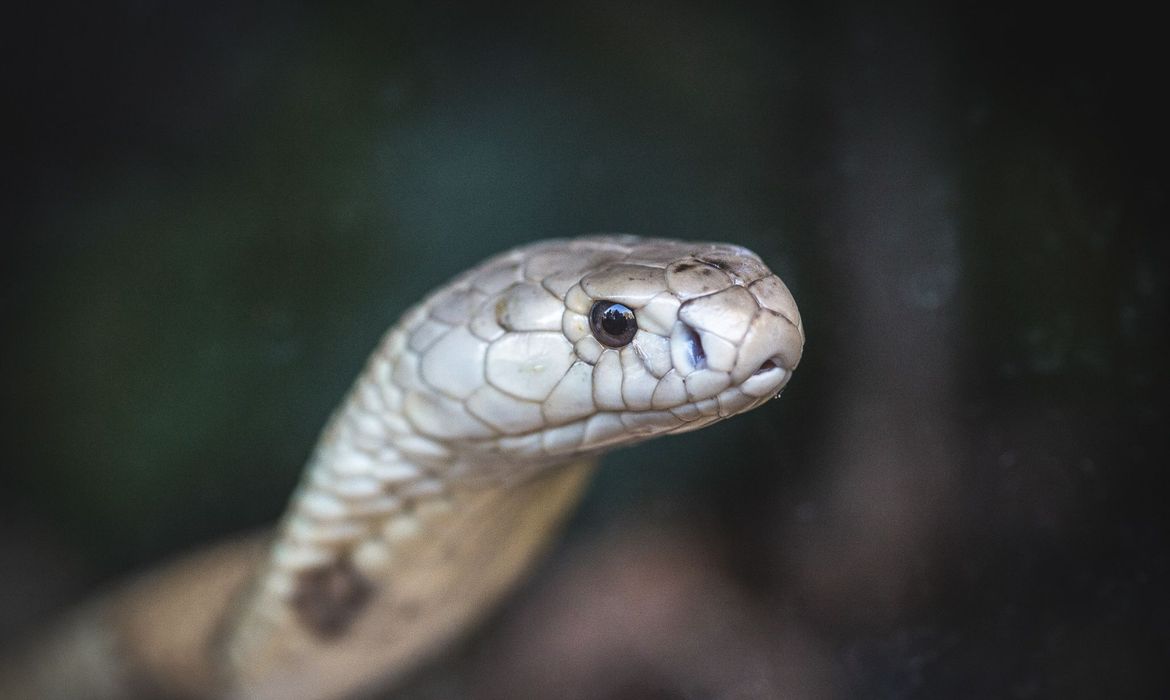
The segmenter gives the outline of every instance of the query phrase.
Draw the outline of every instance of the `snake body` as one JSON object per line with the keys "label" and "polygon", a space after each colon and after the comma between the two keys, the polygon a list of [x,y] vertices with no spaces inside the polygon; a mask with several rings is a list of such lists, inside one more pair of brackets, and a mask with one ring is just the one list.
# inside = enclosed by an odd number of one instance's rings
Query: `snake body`
{"label": "snake body", "polygon": [[275,535],[225,545],[163,569],[90,609],[66,634],[72,656],[57,656],[76,673],[53,672],[49,684],[67,694],[69,675],[83,676],[94,696],[146,689],[179,696],[334,698],[393,681],[484,614],[526,567],[572,507],[601,453],[659,435],[690,431],[757,406],[778,394],[799,362],[804,342],[803,325],[790,292],[753,252],[735,245],[619,236],[593,236],[535,243],[496,256],[452,280],[415,306],[386,334],[326,426]]}

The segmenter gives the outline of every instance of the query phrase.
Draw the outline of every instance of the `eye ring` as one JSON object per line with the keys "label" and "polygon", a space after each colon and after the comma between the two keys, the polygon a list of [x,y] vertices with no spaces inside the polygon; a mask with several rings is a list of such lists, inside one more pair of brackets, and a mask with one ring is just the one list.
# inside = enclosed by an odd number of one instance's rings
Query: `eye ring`
{"label": "eye ring", "polygon": [[594,302],[589,315],[591,330],[595,339],[606,346],[614,348],[622,347],[630,343],[638,330],[636,318],[632,309],[620,303],[606,300]]}

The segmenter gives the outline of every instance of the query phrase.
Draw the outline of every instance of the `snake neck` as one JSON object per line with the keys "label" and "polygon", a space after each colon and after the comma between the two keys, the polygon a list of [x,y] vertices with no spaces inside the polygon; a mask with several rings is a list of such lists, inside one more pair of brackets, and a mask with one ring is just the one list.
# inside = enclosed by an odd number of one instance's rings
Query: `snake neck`
{"label": "snake neck", "polygon": [[232,612],[218,642],[232,695],[280,697],[292,688],[300,695],[331,695],[403,672],[486,610],[525,569],[577,500],[593,464],[591,459],[553,465],[503,465],[497,470],[481,454],[476,457],[477,474],[468,472],[459,454],[419,433],[400,413],[402,397],[393,385],[379,380],[384,359],[377,353],[323,432],[265,561]]}
{"label": "snake neck", "polygon": [[372,416],[368,372],[333,416],[311,458],[288,513],[275,532],[234,540],[195,552],[135,580],[78,612],[0,668],[0,697],[134,697],[331,698],[394,682],[486,614],[540,553],[582,493],[595,464],[587,459],[520,472],[510,479],[459,476],[458,460],[406,432],[391,441],[371,419],[394,423],[395,415]]}

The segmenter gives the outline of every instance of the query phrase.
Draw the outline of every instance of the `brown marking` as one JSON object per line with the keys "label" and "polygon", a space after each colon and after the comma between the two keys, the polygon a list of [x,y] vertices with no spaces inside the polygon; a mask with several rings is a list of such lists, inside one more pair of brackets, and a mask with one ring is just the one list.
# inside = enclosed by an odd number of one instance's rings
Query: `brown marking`
{"label": "brown marking", "polygon": [[372,585],[354,569],[348,560],[343,559],[334,564],[307,571],[299,576],[296,589],[291,602],[302,624],[313,634],[324,639],[338,638],[345,632],[371,598],[373,591]]}
{"label": "brown marking", "polygon": [[494,309],[496,322],[502,328],[507,331],[512,330],[509,316],[507,312],[508,299],[502,295],[496,302]]}
{"label": "brown marking", "polygon": [[679,273],[688,271],[697,267],[698,267],[698,263],[692,262],[684,262],[674,267],[674,271]]}

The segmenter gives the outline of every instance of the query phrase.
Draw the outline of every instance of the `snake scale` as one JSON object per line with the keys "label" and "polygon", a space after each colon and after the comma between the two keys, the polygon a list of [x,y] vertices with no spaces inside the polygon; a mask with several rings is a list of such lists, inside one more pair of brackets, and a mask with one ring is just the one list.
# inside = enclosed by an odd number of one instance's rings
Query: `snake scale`
{"label": "snake scale", "polygon": [[0,692],[45,697],[123,697],[334,698],[390,684],[484,615],[525,569],[575,503],[601,453],[659,435],[687,432],[758,406],[778,394],[799,362],[805,337],[799,313],[787,287],[754,253],[738,245],[610,235],[538,242],[494,256],[430,294],[388,331],[323,431],[280,525],[271,533],[211,547],[145,576],[83,609],[0,675]]}

